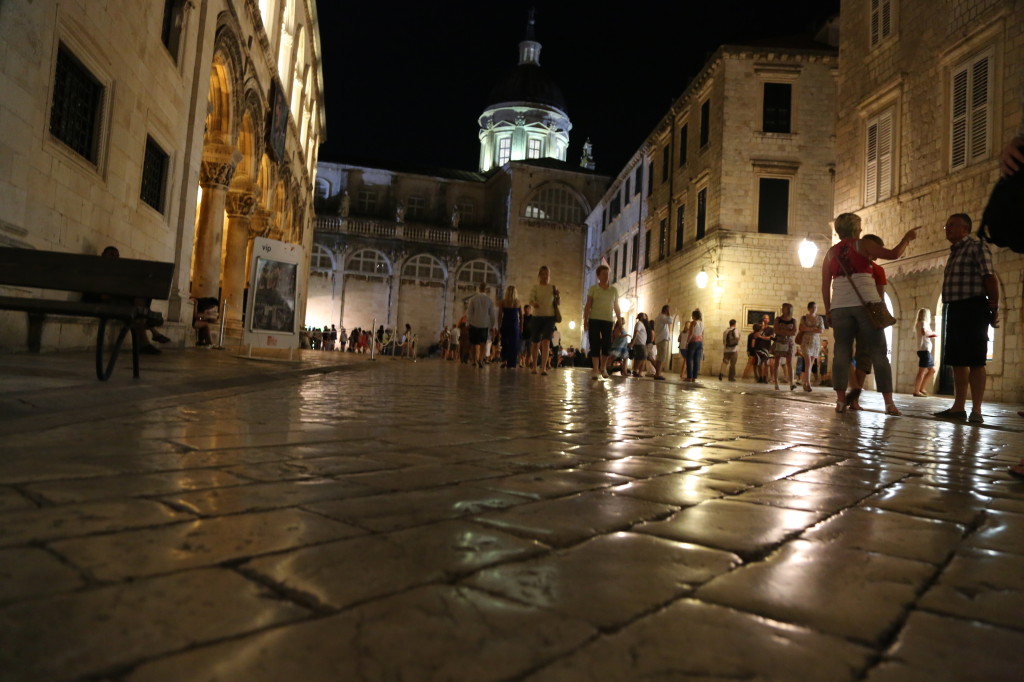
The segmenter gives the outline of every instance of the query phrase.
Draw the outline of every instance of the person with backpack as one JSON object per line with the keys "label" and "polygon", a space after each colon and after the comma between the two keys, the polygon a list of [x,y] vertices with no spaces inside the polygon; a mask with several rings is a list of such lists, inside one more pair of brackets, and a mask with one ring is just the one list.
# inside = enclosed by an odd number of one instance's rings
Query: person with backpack
{"label": "person with backpack", "polygon": [[733,383],[736,379],[736,366],[738,358],[738,347],[740,343],[740,336],[737,328],[735,319],[729,320],[729,327],[723,332],[723,358],[718,379],[722,381],[728,365],[728,380]]}

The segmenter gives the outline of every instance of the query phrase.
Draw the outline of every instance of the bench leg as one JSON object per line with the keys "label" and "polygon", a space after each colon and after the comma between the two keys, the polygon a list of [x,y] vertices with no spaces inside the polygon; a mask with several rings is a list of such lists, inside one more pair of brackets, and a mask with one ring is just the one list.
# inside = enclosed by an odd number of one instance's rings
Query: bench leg
{"label": "bench leg", "polygon": [[96,358],[96,370],[98,379],[105,382],[111,375],[125,338],[130,330],[133,341],[133,374],[136,379],[139,375],[138,350],[136,340],[136,331],[131,323],[124,323],[118,334],[106,367],[104,367],[103,350],[107,320],[101,317],[97,335]]}

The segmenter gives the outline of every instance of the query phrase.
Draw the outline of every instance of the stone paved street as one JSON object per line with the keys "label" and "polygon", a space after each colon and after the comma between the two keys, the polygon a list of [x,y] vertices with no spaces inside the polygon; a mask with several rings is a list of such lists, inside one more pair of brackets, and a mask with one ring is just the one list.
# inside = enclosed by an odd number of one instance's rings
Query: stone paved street
{"label": "stone paved street", "polygon": [[171,351],[146,361],[138,384],[124,368],[106,385],[91,380],[88,355],[4,356],[0,363],[0,679],[14,681],[514,680],[547,681],[730,679],[840,681],[1021,680],[1024,676],[1024,485],[1003,472],[1024,453],[1024,422],[1010,405],[992,405],[984,427],[927,418],[947,401],[897,397],[906,417],[885,417],[874,393],[862,399],[869,412],[835,415],[829,390],[781,395],[753,384],[704,381],[702,386],[619,378],[593,383],[585,370],[559,370],[546,377],[430,360],[413,362],[308,352],[300,363],[260,362],[202,351]]}

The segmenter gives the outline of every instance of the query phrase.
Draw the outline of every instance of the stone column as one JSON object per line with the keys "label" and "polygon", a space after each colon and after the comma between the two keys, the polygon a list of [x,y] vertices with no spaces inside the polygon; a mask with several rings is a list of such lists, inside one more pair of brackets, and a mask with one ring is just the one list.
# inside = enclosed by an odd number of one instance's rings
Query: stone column
{"label": "stone column", "polygon": [[222,277],[222,296],[228,305],[226,319],[228,325],[234,328],[241,328],[244,291],[246,282],[251,223],[251,218],[257,205],[257,193],[251,189],[240,191],[231,191],[227,194],[226,211],[228,218]]}
{"label": "stone column", "polygon": [[191,292],[193,297],[219,297],[221,256],[221,245],[223,229],[223,219],[228,190],[236,165],[233,155],[214,152],[209,154],[205,152],[200,171],[200,182],[203,192],[197,221],[193,255]]}

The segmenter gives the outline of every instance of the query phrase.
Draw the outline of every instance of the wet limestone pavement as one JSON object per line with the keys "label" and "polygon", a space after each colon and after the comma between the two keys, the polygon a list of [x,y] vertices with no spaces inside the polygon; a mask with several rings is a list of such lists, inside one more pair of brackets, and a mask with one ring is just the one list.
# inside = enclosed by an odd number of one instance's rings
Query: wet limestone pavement
{"label": "wet limestone pavement", "polygon": [[[1024,665],[1024,486],[1004,472],[1024,451],[1024,424],[1008,406],[993,406],[991,423],[981,427],[923,417],[937,402],[899,399],[908,416],[895,418],[873,411],[835,415],[825,389],[793,396],[750,385],[621,379],[593,382],[585,370],[558,369],[548,377],[434,361],[367,360],[332,354],[271,366],[197,352],[166,352],[147,380],[102,385],[51,372],[55,364],[39,364],[0,384],[0,402],[15,407],[0,415],[0,664],[3,680],[158,682],[174,680],[707,680],[1016,680]],[[172,379],[172,366],[205,378],[197,386]]]}

